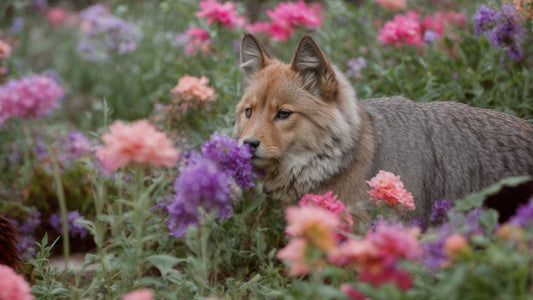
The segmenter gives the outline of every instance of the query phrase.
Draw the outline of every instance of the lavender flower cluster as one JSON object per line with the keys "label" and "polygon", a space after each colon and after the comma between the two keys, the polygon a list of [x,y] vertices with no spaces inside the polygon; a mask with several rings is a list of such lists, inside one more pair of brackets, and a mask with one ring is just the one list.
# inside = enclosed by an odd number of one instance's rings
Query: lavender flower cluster
{"label": "lavender flower cluster", "polygon": [[22,218],[9,220],[18,228],[19,232],[19,242],[17,246],[22,259],[24,260],[33,258],[36,252],[36,242],[35,231],[41,223],[40,218],[41,214],[36,208],[32,208],[30,213]]}
{"label": "lavender flower cluster", "polygon": [[85,58],[91,61],[100,61],[109,59],[111,53],[115,52],[119,54],[123,54],[134,51],[137,47],[137,43],[142,37],[140,31],[131,24],[113,15],[102,4],[95,4],[81,11],[80,13],[82,33],[77,45],[77,51]]}
{"label": "lavender flower cluster", "polygon": [[200,208],[204,209],[206,213],[216,212],[216,217],[225,219],[230,217],[232,206],[232,185],[235,184],[244,189],[254,186],[251,162],[251,153],[247,147],[239,144],[227,136],[215,133],[201,147],[203,153],[191,152],[187,158],[187,164],[180,168],[180,172],[173,185],[175,195],[166,207],[170,216],[169,228],[173,236],[180,238],[186,235],[188,226],[200,223]]}
{"label": "lavender flower cluster", "polygon": [[0,125],[9,118],[37,118],[48,114],[58,106],[57,102],[64,93],[62,88],[50,77],[39,75],[32,75],[19,79],[11,79],[4,85],[0,87]]}
{"label": "lavender flower cluster", "polygon": [[476,34],[480,35],[486,33],[489,40],[493,46],[506,49],[507,55],[510,58],[514,60],[520,60],[523,56],[522,50],[520,48],[519,42],[523,32],[523,28],[519,22],[520,18],[519,14],[512,5],[503,4],[502,7],[502,11],[497,11],[488,7],[485,5],[480,6],[475,16],[475,28]]}
{"label": "lavender flower cluster", "polygon": [[[84,239],[88,232],[89,231],[80,224],[75,221],[79,220],[83,220],[85,217],[81,216],[77,210],[67,212],[67,219],[69,230],[70,235],[73,239],[77,236]],[[62,221],[60,216],[56,213],[49,216],[49,224],[59,233],[63,233]]]}

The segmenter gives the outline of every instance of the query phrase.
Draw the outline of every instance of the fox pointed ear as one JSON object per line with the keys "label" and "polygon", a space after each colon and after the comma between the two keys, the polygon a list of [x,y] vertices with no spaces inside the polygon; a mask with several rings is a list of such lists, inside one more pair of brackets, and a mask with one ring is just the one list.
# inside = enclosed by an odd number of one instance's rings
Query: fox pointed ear
{"label": "fox pointed ear", "polygon": [[261,44],[253,35],[249,34],[245,34],[242,40],[241,45],[240,51],[241,63],[241,67],[245,73],[246,77],[250,77],[265,67],[271,57],[264,48]]}
{"label": "fox pointed ear", "polygon": [[335,98],[338,87],[334,69],[328,61],[320,48],[311,36],[305,34],[301,39],[296,49],[291,63],[293,70],[297,72],[303,79],[304,86],[308,91],[316,96],[321,97],[325,100],[331,100]]}

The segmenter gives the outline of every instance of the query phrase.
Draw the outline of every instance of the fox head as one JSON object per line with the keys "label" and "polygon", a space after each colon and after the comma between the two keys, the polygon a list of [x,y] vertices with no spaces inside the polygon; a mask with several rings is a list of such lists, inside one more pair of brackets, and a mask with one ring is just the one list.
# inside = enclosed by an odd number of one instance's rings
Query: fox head
{"label": "fox head", "polygon": [[[252,163],[256,167],[264,170],[266,174],[265,185],[267,189],[279,189],[284,184],[290,183],[299,187],[303,184],[310,188],[316,183],[334,174],[344,164],[350,163],[339,158],[352,150],[358,134],[357,126],[359,122],[355,94],[345,77],[330,63],[312,37],[307,35],[302,37],[289,64],[281,62],[268,53],[254,36],[247,34],[242,40],[240,52],[241,58],[241,67],[244,72],[246,86],[243,96],[236,108],[234,138],[250,147],[253,152]],[[295,184],[306,177],[307,183]]]}

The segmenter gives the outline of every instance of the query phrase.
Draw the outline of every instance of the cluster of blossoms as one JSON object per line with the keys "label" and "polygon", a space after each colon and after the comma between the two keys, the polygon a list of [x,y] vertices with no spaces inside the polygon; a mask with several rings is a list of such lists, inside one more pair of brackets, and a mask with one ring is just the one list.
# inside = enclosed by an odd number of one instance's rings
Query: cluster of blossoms
{"label": "cluster of blossoms", "polygon": [[[289,273],[294,276],[304,275],[322,269],[329,263],[344,267],[352,267],[358,271],[358,280],[377,286],[387,282],[395,283],[398,287],[404,290],[409,289],[412,284],[411,278],[408,273],[398,267],[398,262],[402,260],[419,260],[422,256],[423,250],[417,239],[420,229],[416,227],[405,227],[399,224],[390,224],[383,222],[367,233],[364,239],[360,240],[342,235],[339,240],[339,232],[350,232],[353,226],[353,222],[344,205],[329,191],[324,195],[307,195],[303,196],[298,207],[289,207],[286,211],[287,228],[286,232],[291,238],[287,246],[278,252],[277,257],[286,261],[290,264]],[[357,293],[349,286],[344,286],[343,290],[348,294]]]}
{"label": "cluster of blossoms", "polygon": [[156,127],[145,120],[142,120],[126,124],[120,121],[116,121],[109,126],[109,132],[103,134],[102,139],[105,145],[97,150],[95,154],[99,161],[108,171],[113,172],[119,168],[132,162],[140,164],[150,164],[154,166],[164,166],[171,167],[176,163],[179,157],[179,151],[175,149],[165,133],[157,130]]}
{"label": "cluster of blossoms", "polygon": [[35,246],[36,242],[35,232],[41,223],[40,216],[41,218],[41,213],[37,209],[33,208],[23,217],[20,217],[16,219],[10,219],[14,226],[18,228],[19,232],[19,242],[17,246],[22,259],[28,259],[32,258],[36,254],[36,250]]}
{"label": "cluster of blossoms", "polygon": [[177,107],[179,111],[184,112],[190,109],[198,109],[204,106],[208,102],[215,100],[216,96],[214,88],[208,86],[209,80],[205,75],[199,78],[187,74],[180,78],[176,86],[171,89],[172,102]]}
{"label": "cluster of blossoms", "polygon": [[443,34],[447,26],[453,25],[462,26],[465,22],[466,18],[463,14],[455,12],[438,12],[431,16],[426,16],[421,19],[416,11],[409,11],[404,15],[396,15],[393,20],[387,21],[382,29],[380,29],[378,37],[379,41],[384,44],[392,44],[399,46],[406,44],[421,46],[424,44],[430,44]]}
{"label": "cluster of blossoms", "polygon": [[9,267],[4,265],[0,265],[0,299],[5,300],[11,299],[20,300],[32,300],[36,298],[31,294],[31,289],[29,284],[25,281],[24,277],[18,274],[12,269]]}
{"label": "cluster of blossoms", "polygon": [[230,1],[224,3],[220,3],[216,0],[205,0],[199,2],[199,6],[201,10],[196,13],[196,16],[200,18],[206,18],[207,22],[207,26],[213,23],[218,23],[229,28],[242,27],[245,23],[244,17],[238,16],[234,3]]}
{"label": "cluster of blossoms", "polygon": [[275,39],[281,41],[287,40],[294,32],[298,28],[302,26],[309,28],[316,28],[322,26],[322,7],[318,4],[312,4],[308,7],[306,3],[302,0],[295,2],[281,2],[272,10],[267,10],[266,14],[272,19],[268,22],[258,22],[247,25],[246,29],[251,32],[256,32],[267,33]]}
{"label": "cluster of blossoms", "polygon": [[485,5],[480,6],[474,18],[475,24],[475,32],[479,35],[486,33],[490,42],[493,46],[506,49],[507,55],[510,58],[514,60],[520,60],[523,56],[522,50],[520,48],[519,42],[523,32],[523,29],[520,23],[521,18],[517,10],[511,5],[504,4],[502,7],[502,11],[497,11],[490,8]]}
{"label": "cluster of blossoms", "polygon": [[[84,217],[80,215],[78,211],[74,210],[67,213],[67,219],[69,230],[70,235],[73,239],[77,236],[83,239],[88,234],[88,230],[80,224],[75,221],[80,220],[84,220]],[[63,233],[62,220],[58,213],[53,213],[49,218],[49,224],[59,233]]]}
{"label": "cluster of blossoms", "polygon": [[102,4],[95,4],[80,12],[82,34],[77,45],[77,51],[85,58],[92,61],[97,61],[109,59],[111,53],[123,54],[134,51],[137,47],[137,43],[141,38],[141,32],[131,24],[113,15]]}
{"label": "cluster of blossoms", "polygon": [[202,52],[206,53],[210,51],[210,47],[209,32],[206,30],[199,27],[193,27],[188,29],[185,34],[187,38],[187,42],[186,53],[193,54],[199,50]]}
{"label": "cluster of blossoms", "polygon": [[390,207],[400,204],[405,207],[411,210],[415,209],[414,199],[411,193],[407,192],[404,188],[403,183],[400,179],[400,176],[396,176],[390,172],[380,170],[378,174],[369,181],[365,182],[374,189],[367,191],[367,193],[374,197],[369,200],[378,202],[381,201],[385,202]]}
{"label": "cluster of blossoms", "polygon": [[12,79],[0,87],[0,124],[10,118],[37,118],[48,114],[58,106],[57,102],[63,95],[63,89],[50,77],[38,75],[32,75],[19,79]]}
{"label": "cluster of blossoms", "polygon": [[180,172],[173,185],[175,194],[167,208],[170,218],[169,228],[173,236],[180,238],[186,235],[188,226],[200,223],[200,208],[207,213],[216,212],[216,217],[224,219],[229,218],[232,207],[232,186],[235,184],[244,189],[248,189],[254,185],[250,151],[247,147],[224,135],[214,133],[201,147],[201,153],[193,152],[189,153],[186,164],[180,168]]}
{"label": "cluster of blossoms", "polygon": [[[70,167],[74,161],[85,155],[90,155],[92,148],[89,140],[82,132],[72,132],[67,135],[57,138],[55,143],[48,148],[40,135],[36,137],[34,150],[35,156],[41,167],[50,174],[53,172],[53,159],[57,163],[60,171],[62,171]],[[13,159],[20,159],[20,154],[14,151]]]}

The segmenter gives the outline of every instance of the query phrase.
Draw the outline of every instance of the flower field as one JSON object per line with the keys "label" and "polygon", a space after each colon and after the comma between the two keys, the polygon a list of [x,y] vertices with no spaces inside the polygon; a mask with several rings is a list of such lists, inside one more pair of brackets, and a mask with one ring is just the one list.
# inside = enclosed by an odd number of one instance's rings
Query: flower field
{"label": "flower field", "polygon": [[[262,172],[252,168],[250,150],[231,138],[235,107],[245,89],[239,54],[240,40],[249,31],[281,59],[288,62],[302,34],[311,34],[334,65],[346,74],[361,98],[403,95],[417,101],[454,101],[513,114],[533,124],[533,1],[385,0],[279,1],[259,0],[227,1],[207,0],[109,1],[1,0],[0,11],[0,214],[18,227],[21,264],[11,267],[0,264],[0,299],[484,299],[533,299],[533,198],[506,222],[498,223],[498,212],[481,207],[484,198],[506,185],[517,185],[529,179],[516,176],[464,199],[443,199],[435,203],[430,220],[399,221],[397,215],[417,208],[399,176],[383,170],[366,183],[372,222],[359,221],[332,191],[322,195],[309,194],[286,205],[262,192]],[[65,262],[65,270],[51,266],[52,258]],[[83,255],[81,266],[73,264],[73,254]]]}

